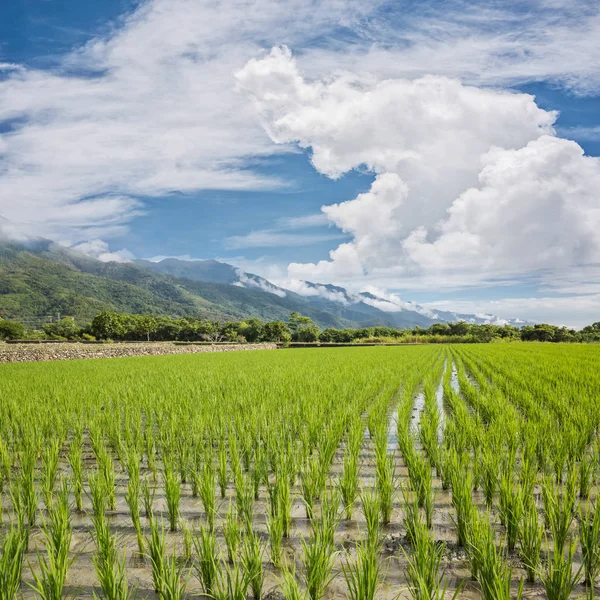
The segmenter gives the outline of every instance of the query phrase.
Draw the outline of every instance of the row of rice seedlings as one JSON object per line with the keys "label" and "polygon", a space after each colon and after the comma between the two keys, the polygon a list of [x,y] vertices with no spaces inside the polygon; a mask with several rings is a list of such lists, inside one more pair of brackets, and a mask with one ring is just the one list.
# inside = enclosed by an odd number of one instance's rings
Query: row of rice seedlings
{"label": "row of rice seedlings", "polygon": [[514,596],[512,589],[512,572],[507,562],[502,548],[497,548],[495,544],[495,536],[490,524],[488,516],[480,514],[473,509],[471,526],[468,532],[467,552],[471,565],[471,572],[480,584],[483,600],[503,600],[520,599],[523,593],[524,581],[521,581]]}
{"label": "row of rice seedlings", "polygon": [[513,551],[519,538],[521,531],[521,526],[525,510],[525,500],[522,487],[514,482],[510,474],[504,474],[501,480],[500,491],[500,521],[506,530],[508,551]]}
{"label": "row of rice seedlings", "polygon": [[382,575],[381,566],[378,554],[378,546],[371,543],[367,540],[363,541],[358,540],[355,546],[356,558],[353,560],[347,559],[342,566],[342,570],[348,589],[348,596],[349,600],[374,600],[378,588],[382,580]]}
{"label": "row of rice seedlings", "polygon": [[539,523],[538,512],[534,502],[526,503],[520,534],[520,552],[523,564],[527,574],[527,580],[530,584],[534,582],[538,573],[540,564],[542,543],[544,532],[543,525]]}
{"label": "row of rice seedlings", "polygon": [[102,597],[106,600],[130,600],[136,596],[136,590],[129,586],[126,574],[126,556],[124,552],[120,557],[117,548],[117,539],[111,532],[109,524],[103,512],[93,518],[94,528],[92,535],[96,547],[96,551],[92,558],[102,593]]}
{"label": "row of rice seedlings", "polygon": [[16,523],[12,523],[4,535],[0,542],[0,600],[14,600],[20,587],[21,582],[25,556],[28,547],[29,531],[22,518],[17,520]]}
{"label": "row of rice seedlings", "polygon": [[593,505],[588,503],[585,507],[580,507],[579,522],[579,536],[584,574],[584,583],[592,589],[599,574],[600,576],[600,510],[597,503]]}
{"label": "row of rice seedlings", "polygon": [[[181,495],[181,484],[180,475],[175,469],[172,461],[170,457],[165,457],[163,471],[163,475],[164,489],[169,521],[170,531],[172,532],[177,531],[177,527],[179,519],[180,509],[179,510]],[[213,488],[213,497],[214,495],[214,486]]]}
{"label": "row of rice seedlings", "polygon": [[134,448],[128,450],[127,455],[127,468],[129,477],[125,494],[125,500],[129,509],[131,519],[136,535],[139,555],[143,557],[145,550],[144,537],[141,522],[140,503],[141,487],[140,456]]}
{"label": "row of rice seedlings", "polygon": [[[442,563],[445,548],[444,544],[435,541],[428,526],[422,520],[418,512],[412,512],[410,539],[411,547],[410,553],[403,550],[408,565],[405,570],[410,596],[415,600],[445,600],[449,582],[444,578]],[[451,598],[457,598],[463,586],[459,585]]]}
{"label": "row of rice seedlings", "polygon": [[31,570],[34,583],[29,585],[39,596],[43,600],[61,600],[69,569],[76,557],[70,557],[70,549],[73,531],[71,517],[71,507],[69,501],[70,491],[66,480],[63,479],[55,500],[51,502],[47,518],[41,523],[45,542],[45,554],[36,551],[38,560],[39,572],[32,567]]}

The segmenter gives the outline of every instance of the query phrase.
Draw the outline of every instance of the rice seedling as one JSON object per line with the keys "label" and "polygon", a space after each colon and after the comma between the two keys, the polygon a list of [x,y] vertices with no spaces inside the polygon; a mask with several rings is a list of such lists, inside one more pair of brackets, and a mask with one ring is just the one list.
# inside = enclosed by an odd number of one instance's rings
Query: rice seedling
{"label": "rice seedling", "polygon": [[72,441],[69,447],[68,460],[71,470],[72,486],[77,510],[81,512],[83,508],[83,474],[84,472],[82,454],[82,440],[80,436],[75,436]]}
{"label": "rice seedling", "polygon": [[594,588],[595,581],[600,573],[600,510],[597,504],[592,507],[588,504],[585,508],[581,507],[579,517],[579,537],[584,574],[584,583]]}
{"label": "rice seedling", "polygon": [[186,597],[186,592],[189,580],[189,575],[184,575],[184,564],[179,561],[174,551],[169,558],[164,561],[163,570],[163,578],[161,583],[160,600],[184,600]]}
{"label": "rice seedling", "polygon": [[416,528],[421,525],[422,518],[416,495],[408,484],[406,485],[401,485],[400,487],[403,503],[403,521],[406,532],[405,538],[411,545],[414,544],[416,537]]}
{"label": "rice seedling", "polygon": [[145,516],[148,520],[152,519],[153,515],[153,507],[156,488],[150,481],[148,477],[145,477],[141,482],[141,489],[142,493]]}
{"label": "rice seedling", "polygon": [[[139,466],[139,462],[135,460],[129,468],[129,478],[125,495],[125,500],[129,509],[132,523],[136,533],[139,555],[143,557],[145,550],[143,532],[141,522],[140,505],[140,496],[141,490]],[[132,466],[137,464],[137,467]]]}
{"label": "rice seedling", "polygon": [[184,547],[184,561],[186,564],[190,564],[192,559],[193,543],[193,532],[192,528],[188,522],[184,520],[182,523],[182,527]]}
{"label": "rice seedling", "polygon": [[152,574],[152,578],[154,590],[160,596],[163,590],[163,583],[165,579],[165,555],[166,557],[165,545],[164,526],[157,521],[156,517],[152,516],[149,519],[149,524],[150,534],[146,541],[147,555],[151,564]]}
{"label": "rice seedling", "polygon": [[[444,579],[441,566],[445,545],[436,543],[433,539],[429,530],[422,522],[418,522],[414,530],[411,553],[404,551],[407,562],[406,575],[410,595],[413,600],[443,600],[446,596],[448,581]],[[451,598],[456,598],[461,590],[460,585]]]}
{"label": "rice seedling", "polygon": [[534,503],[529,503],[524,512],[523,520],[521,529],[520,546],[520,550],[523,563],[527,573],[527,582],[534,583],[541,559],[540,555],[541,551],[543,534],[543,526],[539,524],[537,508]]}
{"label": "rice seedling", "polygon": [[227,486],[229,481],[229,478],[227,464],[227,449],[223,439],[220,440],[218,453],[217,476],[218,484],[219,486],[221,499],[225,498]]}
{"label": "rice seedling", "polygon": [[342,567],[343,574],[348,588],[348,598],[351,600],[374,600],[375,594],[381,582],[382,577],[380,565],[377,554],[377,549],[368,543],[361,542],[357,542],[356,547],[356,559],[351,562],[348,558]]}
{"label": "rice seedling", "polygon": [[504,547],[496,547],[494,532],[490,524],[489,516],[480,514],[477,510],[473,510],[471,518],[471,524],[469,528],[466,549],[472,576],[479,582],[483,600],[509,600],[513,598],[521,599],[523,591],[524,581],[520,582],[515,597],[512,591],[512,572],[506,560]]}
{"label": "rice seedling", "polygon": [[216,507],[215,484],[215,474],[212,463],[212,461],[209,457],[205,462],[202,471],[202,475],[199,488],[199,494],[204,507],[205,517],[211,531],[214,530]]}
{"label": "rice seedling", "polygon": [[181,494],[181,483],[179,475],[175,470],[171,460],[167,459],[164,464],[163,476],[164,484],[164,488],[167,506],[170,530],[172,532],[176,531],[179,518],[179,509]]}
{"label": "rice seedling", "polygon": [[571,526],[574,520],[576,505],[576,489],[574,485],[565,485],[563,489],[555,484],[548,475],[542,481],[542,494],[546,518],[552,533],[555,554],[562,554],[568,538]]}
{"label": "rice seedling", "polygon": [[306,600],[306,592],[301,589],[295,573],[295,566],[290,567],[289,565],[285,565],[282,571],[282,575],[280,583],[283,595],[285,600]]}
{"label": "rice seedling", "polygon": [[21,525],[12,524],[4,535],[0,543],[0,600],[14,600],[20,587],[25,556],[28,544],[28,531]]}
{"label": "rice seedling", "polygon": [[[269,503],[266,512],[270,560],[284,570],[281,588],[290,600],[321,597],[333,572],[340,518],[353,519],[360,510],[359,554],[343,560],[346,573],[335,571],[337,582],[351,588],[350,597],[371,596],[384,523],[390,519],[397,486],[402,490],[402,514],[410,547],[406,573],[390,573],[414,598],[442,598],[446,584],[441,565],[456,558],[433,539],[433,467],[452,494],[452,507],[435,503],[441,521],[451,513],[470,568],[485,598],[502,599],[519,594],[518,576],[507,567],[509,548],[517,550],[529,580],[544,576],[551,592],[569,588],[569,569],[557,563],[577,532],[580,548],[570,572],[573,577],[580,562],[587,580],[597,578],[597,518],[590,505],[577,510],[578,500],[594,496],[600,449],[596,434],[600,429],[600,356],[597,347],[508,344],[463,344],[454,346],[319,350],[296,353],[249,353],[128,360],[39,364],[34,378],[10,365],[0,366],[0,500],[4,491],[4,522],[0,539],[0,566],[7,582],[19,568],[19,545],[12,541],[17,530],[27,548],[29,530],[42,520],[43,528],[31,536],[48,566],[45,575],[32,559],[41,582],[52,579],[61,569],[50,564],[63,537],[60,514],[65,505],[61,460],[68,462],[72,512],[90,508],[77,516],[77,547],[91,545],[98,576],[70,552],[87,587],[90,574],[99,597],[133,596],[130,584],[125,590],[125,556],[119,552],[112,521],[126,527],[120,516],[108,514],[122,494],[130,513],[129,534],[137,533],[138,550],[155,559],[134,563],[142,578],[152,578],[162,597],[182,597],[189,568],[199,580],[201,535],[179,520],[189,496],[186,480],[201,504],[208,570],[213,564],[212,598],[243,600],[249,585],[256,528],[264,529],[261,510],[255,511],[255,500],[265,489]],[[295,500],[303,499],[312,532],[301,549],[282,545],[300,509]],[[395,471],[389,436],[390,410],[397,405],[397,443],[409,477]],[[375,488],[360,492],[359,473],[370,451],[375,451]],[[490,522],[499,514],[506,531],[506,545],[490,544]],[[214,536],[222,525],[229,563],[223,564]],[[226,498],[235,486],[224,523],[217,516],[218,496]],[[490,515],[480,515],[473,492],[479,485]],[[542,550],[542,518],[548,524],[549,558]],[[418,429],[413,420],[416,396],[423,391]],[[164,528],[175,525],[180,531],[165,535],[159,511],[166,499]],[[542,482],[543,512],[536,511],[538,477]],[[353,524],[344,524],[344,538],[356,543]],[[300,578],[284,564],[287,556],[299,569]],[[57,534],[43,549],[43,537],[52,530]],[[172,478],[172,491],[167,490],[164,472]],[[367,425],[372,440],[363,441]],[[96,465],[87,466],[91,450]],[[172,547],[182,555],[173,561]],[[587,597],[595,592],[587,582]]]}
{"label": "rice seedling", "polygon": [[367,528],[366,537],[368,544],[374,547],[379,547],[382,533],[382,528],[380,518],[379,496],[372,490],[363,490],[360,494],[361,505]]}
{"label": "rice seedling", "polygon": [[280,567],[281,557],[281,548],[284,535],[284,521],[278,508],[274,510],[269,511],[267,518],[267,529],[269,536],[271,562],[276,567]]}
{"label": "rice seedling", "polygon": [[36,525],[38,508],[38,496],[35,487],[35,472],[36,453],[35,449],[28,445],[24,450],[21,460],[21,469],[18,478],[18,502],[26,516],[29,527],[33,527]]}
{"label": "rice seedling", "polygon": [[219,565],[218,574],[213,589],[213,596],[215,600],[246,600],[246,596],[248,585],[245,575],[238,563],[234,563],[230,565]]}
{"label": "rice seedling", "polygon": [[42,469],[41,480],[44,500],[47,507],[51,506],[59,465],[59,458],[60,446],[58,440],[54,439],[44,447],[42,454]]}
{"label": "rice seedling", "polygon": [[359,475],[358,454],[354,453],[347,449],[344,458],[342,475],[338,484],[345,512],[345,519],[351,520],[354,507],[359,491],[358,487],[359,481]]}
{"label": "rice seedling", "polygon": [[211,596],[216,593],[215,588],[217,581],[219,570],[219,560],[216,543],[216,537],[214,531],[202,524],[193,539],[197,560],[194,567],[197,578],[207,595]]}
{"label": "rice seedling", "polygon": [[103,445],[98,457],[98,463],[99,471],[102,477],[106,495],[108,510],[113,511],[116,509],[116,492],[115,488],[116,482],[113,458]]}
{"label": "rice seedling", "polygon": [[485,502],[487,509],[491,510],[493,504],[493,500],[498,487],[499,459],[498,452],[494,449],[489,449],[482,454],[482,475],[481,479]]}
{"label": "rice seedling", "polygon": [[521,524],[525,507],[523,495],[523,491],[520,485],[515,485],[510,476],[506,474],[502,477],[500,488],[500,518],[502,523],[506,529],[508,550],[511,551],[515,548],[520,532]]}
{"label": "rice seedling", "polygon": [[92,558],[97,576],[102,592],[102,597],[106,600],[130,600],[136,596],[136,591],[129,586],[126,574],[126,556],[124,552],[120,558],[117,551],[117,539],[111,534],[110,527],[105,519],[98,519],[95,524],[93,535],[96,551]]}
{"label": "rice seedling", "polygon": [[301,492],[302,499],[306,507],[306,517],[312,520],[314,504],[321,492],[321,473],[319,463],[317,458],[314,456],[307,460],[300,472]]}
{"label": "rice seedling", "polygon": [[395,491],[395,464],[393,454],[385,455],[377,460],[376,471],[376,484],[379,497],[380,513],[383,525],[390,523],[392,514]]}
{"label": "rice seedling", "polygon": [[555,551],[545,562],[544,568],[540,573],[540,578],[546,593],[548,600],[568,600],[579,580],[582,567],[575,569],[573,562],[576,544],[572,543],[569,547],[566,554],[562,551]]}
{"label": "rice seedling", "polygon": [[227,549],[228,561],[232,564],[235,560],[238,546],[241,539],[241,530],[238,519],[231,501],[230,502],[225,521],[223,524],[223,533]]}
{"label": "rice seedling", "polygon": [[462,476],[458,471],[452,480],[452,504],[454,508],[456,516],[454,521],[457,528],[457,542],[459,546],[465,546],[468,540],[468,530],[472,520],[473,511],[472,488],[472,479],[470,470],[462,471]]}
{"label": "rice seedling", "polygon": [[593,483],[594,473],[596,468],[593,460],[583,455],[579,464],[579,497],[585,500],[589,499],[590,493]]}
{"label": "rice seedling", "polygon": [[256,534],[253,532],[245,535],[243,540],[241,562],[249,588],[251,589],[254,600],[260,600],[262,597],[262,593],[264,582],[264,572],[262,559],[264,552],[264,547]]}
{"label": "rice seedling", "polygon": [[236,500],[237,512],[247,532],[252,531],[252,524],[254,501],[254,496],[251,482],[247,476],[241,473],[236,482]]}
{"label": "rice seedling", "polygon": [[304,561],[305,575],[305,582],[309,600],[321,600],[332,579],[332,571],[335,558],[337,554],[333,546],[326,542],[322,536],[313,534],[308,542],[302,538],[302,545]]}
{"label": "rice seedling", "polygon": [[27,583],[43,600],[61,600],[63,596],[63,591],[69,569],[75,558],[69,556],[72,537],[73,532],[68,498],[69,492],[65,481],[63,487],[57,497],[57,501],[52,503],[48,511],[48,520],[44,522],[42,526],[45,543],[46,554],[36,551],[40,572],[30,567],[34,583]]}

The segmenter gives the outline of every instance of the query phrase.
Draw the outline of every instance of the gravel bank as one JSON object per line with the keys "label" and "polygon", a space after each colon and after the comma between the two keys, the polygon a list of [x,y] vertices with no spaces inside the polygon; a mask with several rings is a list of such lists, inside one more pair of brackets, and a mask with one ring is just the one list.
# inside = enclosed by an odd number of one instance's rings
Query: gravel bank
{"label": "gravel bank", "polygon": [[0,363],[64,360],[95,358],[114,358],[136,356],[149,356],[173,354],[190,354],[210,352],[221,352],[276,349],[277,345],[272,343],[234,345],[175,345],[171,343],[141,343],[129,344],[125,343],[113,344],[80,344],[76,343],[62,344],[6,344],[0,343]]}

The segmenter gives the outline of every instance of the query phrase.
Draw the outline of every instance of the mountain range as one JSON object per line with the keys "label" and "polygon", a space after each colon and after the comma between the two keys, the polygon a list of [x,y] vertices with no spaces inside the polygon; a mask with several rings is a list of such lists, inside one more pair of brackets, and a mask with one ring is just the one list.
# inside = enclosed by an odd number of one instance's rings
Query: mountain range
{"label": "mountain range", "polygon": [[[219,320],[237,320],[254,316],[265,320],[286,319],[293,310],[309,317],[322,327],[362,327],[380,325],[400,328],[427,327],[431,324],[463,320],[473,323],[506,323],[492,315],[470,315],[431,310],[409,302],[400,303],[365,292],[354,295],[342,287],[302,281],[302,294],[279,287],[260,276],[245,272],[231,265],[214,260],[185,261],[170,257],[160,261],[136,260],[132,262],[104,262],[48,240],[37,239],[24,242],[0,242],[0,318],[19,320],[32,327],[58,316],[72,315],[80,323],[88,322],[101,310],[111,310],[127,313],[198,317]],[[512,324],[523,325],[525,321],[513,321]]]}

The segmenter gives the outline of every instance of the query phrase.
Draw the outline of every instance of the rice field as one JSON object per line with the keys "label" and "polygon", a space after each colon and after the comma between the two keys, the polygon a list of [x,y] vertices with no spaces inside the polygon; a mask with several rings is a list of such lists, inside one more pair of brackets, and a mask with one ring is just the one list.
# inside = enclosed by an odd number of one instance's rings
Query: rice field
{"label": "rice field", "polygon": [[205,595],[218,600],[418,599],[593,598],[600,573],[600,505],[596,505],[600,459],[600,347],[591,345],[487,344],[479,345],[342,348],[125,358],[0,365],[0,600],[19,598],[183,599]]}

